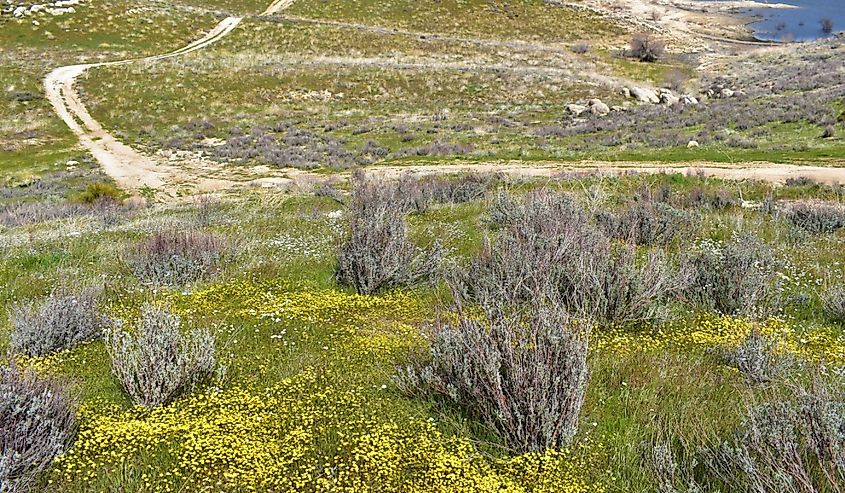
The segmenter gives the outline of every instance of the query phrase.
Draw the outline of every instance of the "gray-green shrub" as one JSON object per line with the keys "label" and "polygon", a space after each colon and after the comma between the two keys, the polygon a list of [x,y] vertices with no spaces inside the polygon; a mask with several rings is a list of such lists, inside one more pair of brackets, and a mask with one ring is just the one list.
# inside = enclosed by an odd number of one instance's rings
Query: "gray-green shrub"
{"label": "gray-green shrub", "polygon": [[12,328],[9,341],[11,350],[31,356],[43,356],[53,352],[69,348],[79,343],[98,338],[107,322],[106,318],[98,312],[97,299],[101,288],[90,287],[74,293],[66,288],[54,290],[45,299],[35,302],[14,305],[9,312]]}
{"label": "gray-green shrub", "polygon": [[827,381],[817,376],[811,385],[790,384],[785,392],[771,392],[760,401],[750,403],[745,420],[733,438],[705,452],[704,462],[711,473],[723,487],[723,491],[740,491],[757,493],[780,492],[788,493],[811,492],[840,492],[845,481],[845,399],[842,382],[835,378]]}
{"label": "gray-green shrub", "polygon": [[141,316],[135,323],[134,333],[115,327],[105,331],[106,347],[111,358],[113,372],[134,402],[148,408],[152,408],[169,403],[180,394],[209,379],[217,369],[214,337],[208,329],[194,329],[184,335],[181,331],[181,318],[167,310],[146,304],[141,308]]}
{"label": "gray-green shrub", "polygon": [[834,285],[821,295],[825,310],[829,318],[841,323],[845,323],[845,286],[841,285]]}
{"label": "gray-green shrub", "polygon": [[626,207],[620,212],[601,211],[595,215],[598,223],[607,234],[614,238],[640,245],[665,245],[670,243],[679,235],[689,230],[692,223],[692,216],[688,212],[680,210],[661,202],[648,202],[641,201]]}
{"label": "gray-green shrub", "polygon": [[638,322],[652,322],[663,318],[667,301],[686,287],[686,277],[662,251],[656,250],[640,256],[633,246],[615,244],[594,225],[579,204],[569,195],[536,190],[519,199],[502,192],[495,200],[490,211],[491,222],[500,228],[494,245],[487,244],[471,270],[471,276],[491,278],[485,290],[495,286],[501,296],[524,300],[538,286],[549,283],[556,288],[558,298],[571,312],[589,317],[601,325],[621,325]]}
{"label": "gray-green shrub", "polygon": [[688,285],[688,277],[686,271],[676,268],[673,261],[661,250],[652,251],[640,256],[634,246],[600,243],[596,247],[580,252],[578,257],[572,260],[562,288],[562,296],[565,303],[575,312],[585,314],[596,320],[602,326],[618,326],[639,323],[662,323],[668,316],[668,303]]}
{"label": "gray-green shrub", "polygon": [[845,227],[845,207],[837,203],[820,203],[801,203],[793,204],[785,209],[784,213],[787,219],[794,225],[811,233],[830,233]]}
{"label": "gray-green shrub", "polygon": [[745,233],[734,235],[726,242],[702,241],[685,259],[685,264],[691,274],[690,284],[686,292],[688,300],[707,309],[728,315],[735,315],[753,318],[767,318],[776,312],[780,305],[782,280],[778,270],[779,262],[771,248],[754,235]]}
{"label": "gray-green shrub", "polygon": [[369,294],[377,291],[415,283],[432,275],[436,270],[442,256],[442,250],[438,244],[427,250],[418,249],[410,239],[404,203],[396,184],[385,181],[369,179],[357,172],[353,177],[353,194],[350,206],[350,228],[345,242],[337,250],[336,278],[342,283],[353,287],[358,293]]}
{"label": "gray-green shrub", "polygon": [[739,371],[749,383],[758,384],[769,382],[786,368],[787,356],[778,354],[776,341],[762,333],[755,328],[748,334],[738,346],[722,352],[722,357],[725,362]]}
{"label": "gray-green shrub", "polygon": [[[480,286],[464,286],[457,282],[453,285],[454,301],[451,314],[438,322],[434,330],[429,359],[426,363],[401,369],[395,380],[400,389],[410,394],[431,393],[446,396],[481,420],[501,437],[509,448],[519,451],[537,451],[569,445],[575,434],[588,380],[587,355],[588,341],[592,323],[588,320],[572,317],[563,306],[556,302],[554,293],[537,291],[523,303],[513,303]],[[470,283],[483,283],[487,280],[466,277]],[[476,293],[472,300],[464,295],[469,289]]]}
{"label": "gray-green shrub", "polygon": [[40,473],[46,470],[53,460],[67,450],[75,434],[77,401],[68,388],[53,378],[40,376],[30,369],[22,370],[14,366],[0,366],[0,493],[18,493],[32,490]]}
{"label": "gray-green shrub", "polygon": [[128,252],[126,262],[129,267],[142,282],[158,285],[180,286],[190,282],[208,278],[220,269],[223,261],[232,248],[229,242],[219,235],[196,231],[160,231],[136,245]]}
{"label": "gray-green shrub", "polygon": [[544,190],[539,190],[530,192],[521,197],[515,196],[504,190],[498,190],[492,200],[488,210],[488,221],[494,228],[517,227],[533,229],[536,234],[542,233],[549,237],[553,237],[560,233],[560,228],[569,229],[571,225],[580,225],[588,222],[584,209],[571,194]]}

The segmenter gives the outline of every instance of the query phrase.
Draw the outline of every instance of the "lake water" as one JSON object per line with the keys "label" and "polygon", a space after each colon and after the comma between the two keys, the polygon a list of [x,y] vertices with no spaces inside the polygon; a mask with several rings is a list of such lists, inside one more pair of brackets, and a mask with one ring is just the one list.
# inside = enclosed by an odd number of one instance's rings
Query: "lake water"
{"label": "lake water", "polygon": [[786,40],[793,39],[797,41],[808,40],[834,36],[833,34],[825,33],[822,28],[822,19],[829,19],[832,23],[832,29],[833,33],[845,31],[845,0],[778,0],[778,2],[794,5],[799,9],[748,9],[744,12],[748,14],[761,17],[761,20],[751,25],[756,37],[765,40]]}

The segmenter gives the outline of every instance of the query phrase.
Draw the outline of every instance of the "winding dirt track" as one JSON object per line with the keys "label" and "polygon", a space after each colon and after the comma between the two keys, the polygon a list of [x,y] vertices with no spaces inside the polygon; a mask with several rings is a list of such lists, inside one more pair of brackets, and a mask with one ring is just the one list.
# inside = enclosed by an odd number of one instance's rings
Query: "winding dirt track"
{"label": "winding dirt track", "polygon": [[[180,56],[209,46],[233,31],[244,17],[227,17],[221,21],[203,37],[179,49],[168,53],[146,57],[107,62],[66,66],[55,69],[48,74],[44,82],[47,97],[57,114],[79,138],[82,145],[87,148],[119,186],[131,190],[146,188],[159,189],[170,195],[175,195],[174,185],[187,183],[200,192],[217,190],[236,184],[227,180],[213,179],[193,176],[174,166],[166,165],[140,153],[113,137],[88,112],[75,88],[76,79],[91,68],[122,65],[138,62],[150,62]],[[273,15],[290,6],[294,0],[275,0],[260,16]]]}
{"label": "winding dirt track", "polygon": [[[227,17],[201,38],[177,50],[168,53],[141,58],[60,67],[49,73],[44,82],[47,97],[60,117],[100,163],[106,172],[122,188],[135,191],[145,188],[153,189],[167,197],[174,197],[187,188],[188,193],[202,193],[234,188],[249,184],[259,185],[285,183],[288,178],[266,178],[245,182],[202,176],[200,172],[161,162],[155,158],[142,154],[114,138],[88,112],[75,88],[76,79],[91,68],[120,65],[138,62],[150,62],[180,56],[209,46],[233,31],[244,17]],[[606,175],[616,175],[634,172],[645,173],[680,172],[740,180],[751,179],[780,183],[791,177],[805,177],[826,183],[845,183],[845,167],[845,162],[828,163],[832,166],[811,166],[769,163],[743,163],[738,165],[706,162],[685,163],[681,165],[653,162],[635,162],[629,163],[588,161],[576,163],[546,162],[541,163],[501,162],[409,166],[378,166],[371,168],[371,172],[390,177],[409,171],[421,174],[450,173],[463,171],[496,172],[525,177],[550,177],[569,172],[588,172]],[[290,6],[295,0],[276,0],[258,16],[274,15]],[[310,177],[309,173],[296,170],[285,170],[285,176]],[[366,26],[349,25],[355,29]],[[527,48],[521,45],[514,48]]]}

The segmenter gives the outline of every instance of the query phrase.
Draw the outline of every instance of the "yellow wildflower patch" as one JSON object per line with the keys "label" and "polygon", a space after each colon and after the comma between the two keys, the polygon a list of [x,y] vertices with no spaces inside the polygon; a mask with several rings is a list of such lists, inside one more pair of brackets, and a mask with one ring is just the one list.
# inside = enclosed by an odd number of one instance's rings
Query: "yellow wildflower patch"
{"label": "yellow wildflower patch", "polygon": [[670,348],[691,349],[722,348],[732,348],[738,346],[755,328],[774,341],[778,351],[816,362],[821,362],[835,366],[845,366],[845,338],[838,332],[830,328],[815,328],[810,331],[801,331],[782,320],[773,319],[763,323],[756,323],[746,320],[728,316],[704,315],[688,325],[638,332],[629,332],[622,330],[611,330],[598,333],[593,342],[593,347],[599,351],[607,351],[618,354],[629,354],[639,351],[662,350]]}
{"label": "yellow wildflower patch", "polygon": [[58,461],[54,481],[75,484],[105,475],[116,478],[133,468],[141,488],[153,491],[194,491],[435,492],[603,492],[605,486],[588,482],[583,473],[589,470],[589,458],[553,451],[498,460],[484,458],[468,440],[443,436],[429,420],[406,418],[400,423],[381,415],[371,404],[374,397],[363,388],[339,389],[309,373],[296,376],[262,392],[238,389],[200,393],[163,408],[153,410],[85,409],[86,418],[74,448]]}

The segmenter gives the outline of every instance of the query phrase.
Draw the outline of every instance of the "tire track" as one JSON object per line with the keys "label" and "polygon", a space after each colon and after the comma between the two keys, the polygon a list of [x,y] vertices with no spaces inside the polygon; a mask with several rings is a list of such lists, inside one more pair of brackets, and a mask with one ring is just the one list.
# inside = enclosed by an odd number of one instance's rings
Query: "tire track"
{"label": "tire track", "polygon": [[[202,37],[181,48],[167,53],[145,57],[106,62],[73,65],[56,68],[47,75],[44,81],[45,92],[56,113],[79,139],[80,143],[96,158],[106,173],[122,188],[133,190],[148,188],[157,189],[169,196],[175,196],[179,186],[190,185],[200,192],[207,192],[239,184],[226,180],[204,178],[192,175],[179,168],[161,163],[154,159],[144,155],[116,139],[93,118],[81,100],[75,86],[77,79],[91,68],[123,65],[140,62],[151,62],[181,56],[204,48],[220,40],[234,30],[242,21],[244,17],[226,17]],[[275,0],[260,16],[272,15],[290,6],[294,0]]]}

